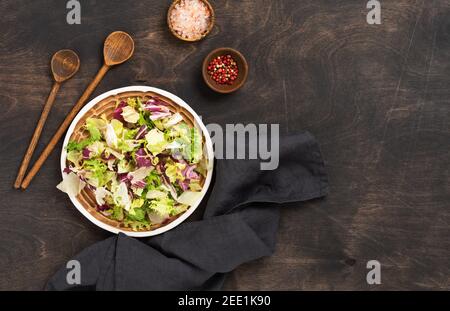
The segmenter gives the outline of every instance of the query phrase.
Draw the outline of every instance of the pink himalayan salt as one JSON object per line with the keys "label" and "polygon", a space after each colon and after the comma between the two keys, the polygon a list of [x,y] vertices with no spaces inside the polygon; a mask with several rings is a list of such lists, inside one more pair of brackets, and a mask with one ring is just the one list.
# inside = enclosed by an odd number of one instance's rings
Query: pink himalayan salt
{"label": "pink himalayan salt", "polygon": [[173,30],[178,33],[182,37],[191,40],[199,39],[204,34],[207,32],[211,19],[211,13],[207,5],[202,0],[182,0],[171,9],[170,19]]}

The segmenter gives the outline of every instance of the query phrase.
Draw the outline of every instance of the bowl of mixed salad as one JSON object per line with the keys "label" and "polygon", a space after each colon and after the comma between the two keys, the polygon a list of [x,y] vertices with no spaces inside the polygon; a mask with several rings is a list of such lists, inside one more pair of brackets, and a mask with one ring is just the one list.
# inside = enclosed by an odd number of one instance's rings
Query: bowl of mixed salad
{"label": "bowl of mixed salad", "polygon": [[208,190],[213,172],[213,151],[211,139],[206,128],[199,117],[188,104],[178,97],[166,91],[153,87],[133,86],[113,90],[99,96],[88,103],[78,114],[69,128],[64,140],[61,156],[61,166],[63,181],[56,187],[66,193],[74,205],[82,214],[99,227],[114,233],[122,232],[130,236],[141,237],[156,235],[172,229],[191,215],[198,206]]}

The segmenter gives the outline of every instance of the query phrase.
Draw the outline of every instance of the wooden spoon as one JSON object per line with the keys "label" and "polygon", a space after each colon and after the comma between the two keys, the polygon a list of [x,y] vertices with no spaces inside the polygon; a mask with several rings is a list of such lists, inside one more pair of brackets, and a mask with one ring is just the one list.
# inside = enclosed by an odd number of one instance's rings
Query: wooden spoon
{"label": "wooden spoon", "polygon": [[134,42],[130,35],[124,32],[117,31],[110,34],[106,39],[104,43],[104,63],[92,81],[88,86],[78,101],[69,113],[38,159],[30,171],[21,184],[22,189],[26,189],[52,151],[67,129],[70,125],[72,121],[84,105],[86,101],[111,67],[125,62],[133,55],[134,49]]}
{"label": "wooden spoon", "polygon": [[20,187],[26,171],[41,134],[47,118],[52,107],[58,91],[62,83],[74,76],[77,71],[79,70],[80,62],[78,55],[72,50],[60,50],[54,54],[51,60],[51,69],[54,79],[54,83],[38,122],[31,140],[20,167],[14,186],[16,189]]}

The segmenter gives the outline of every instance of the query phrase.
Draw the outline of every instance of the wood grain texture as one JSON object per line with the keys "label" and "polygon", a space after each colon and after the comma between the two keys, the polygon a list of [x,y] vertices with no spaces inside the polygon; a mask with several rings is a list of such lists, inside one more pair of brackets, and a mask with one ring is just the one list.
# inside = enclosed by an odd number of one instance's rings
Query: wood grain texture
{"label": "wood grain texture", "polygon": [[[87,246],[110,235],[88,222],[55,187],[60,178],[58,152],[53,153],[26,192],[15,191],[11,186],[52,81],[47,61],[55,51],[65,47],[75,50],[81,58],[80,72],[65,84],[46,126],[37,155],[58,127],[102,62],[102,41],[111,31],[120,29],[133,35],[136,45],[135,54],[129,62],[111,70],[90,98],[117,87],[138,84],[156,86],[177,94],[192,106],[206,123],[279,123],[285,133],[310,130],[320,141],[330,179],[331,193],[326,199],[300,204],[287,204],[282,211],[277,250],[274,256],[243,265],[229,276],[225,289],[328,289],[337,290],[450,289],[449,133],[450,75],[450,0],[382,0],[382,25],[367,25],[365,1],[341,0],[276,0],[211,1],[216,13],[216,25],[205,40],[195,43],[182,42],[171,35],[166,24],[166,13],[171,1],[83,1],[82,6],[82,25],[66,25],[65,1],[48,0],[44,1],[5,0],[0,3],[0,37],[0,99],[4,108],[0,116],[1,195],[0,210],[0,289],[41,289],[49,277],[72,256]],[[213,48],[229,46],[242,52],[249,63],[249,75],[246,85],[236,93],[226,96],[213,93],[201,79],[201,62]],[[366,283],[366,262],[373,258],[382,263],[382,285],[370,286]]]}
{"label": "wood grain texture", "polygon": [[27,149],[26,150],[15,181],[14,184],[14,188],[20,189],[23,179],[27,170],[35,149],[39,141],[40,136],[44,127],[46,121],[50,112],[61,84],[55,81],[52,87],[39,119],[31,139]]}

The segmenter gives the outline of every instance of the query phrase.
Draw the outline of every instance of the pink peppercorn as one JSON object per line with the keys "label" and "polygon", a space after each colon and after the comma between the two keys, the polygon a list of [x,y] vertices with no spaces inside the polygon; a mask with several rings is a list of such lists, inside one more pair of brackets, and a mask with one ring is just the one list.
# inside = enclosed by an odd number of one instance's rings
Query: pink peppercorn
{"label": "pink peppercorn", "polygon": [[237,78],[239,71],[236,62],[232,57],[233,56],[229,55],[224,55],[215,57],[209,64],[207,68],[208,68],[208,73],[215,82],[219,84],[225,84],[232,85]]}

